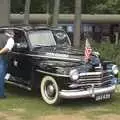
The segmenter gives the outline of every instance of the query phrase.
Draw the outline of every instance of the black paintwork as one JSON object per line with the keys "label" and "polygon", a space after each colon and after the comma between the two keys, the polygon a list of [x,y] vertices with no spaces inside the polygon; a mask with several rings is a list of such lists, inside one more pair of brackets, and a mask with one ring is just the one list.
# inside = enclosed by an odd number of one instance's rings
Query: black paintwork
{"label": "black paintwork", "polygon": [[[39,88],[41,80],[45,75],[49,75],[54,77],[56,80],[58,84],[60,89],[71,89],[67,86],[74,82],[70,79],[69,74],[70,70],[74,69],[78,69],[80,73],[81,72],[86,72],[95,71],[94,67],[98,65],[100,63],[91,62],[87,64],[85,64],[84,59],[84,52],[73,48],[72,49],[70,41],[68,39],[68,44],[59,44],[59,40],[58,43],[54,46],[32,46],[28,36],[30,31],[34,31],[35,32],[44,30],[48,30],[52,32],[54,35],[54,32],[59,31],[65,32],[64,31],[59,29],[47,27],[31,26],[26,26],[22,25],[24,26],[17,26],[0,28],[0,30],[9,29],[13,29],[15,33],[15,45],[12,51],[8,53],[8,59],[9,63],[8,72],[16,79],[10,79],[10,81],[12,81],[16,83],[25,85],[35,89]],[[54,39],[56,40],[55,36]]]}

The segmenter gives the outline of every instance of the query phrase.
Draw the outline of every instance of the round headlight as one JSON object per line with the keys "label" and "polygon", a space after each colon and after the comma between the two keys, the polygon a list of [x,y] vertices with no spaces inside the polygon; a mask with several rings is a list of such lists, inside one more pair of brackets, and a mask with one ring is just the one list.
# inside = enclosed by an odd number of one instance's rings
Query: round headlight
{"label": "round headlight", "polygon": [[117,75],[119,71],[118,67],[116,66],[118,65],[114,65],[113,64],[112,69],[113,74]]}
{"label": "round headlight", "polygon": [[70,78],[73,80],[77,80],[79,78],[79,74],[77,70],[75,69],[73,70],[71,70],[70,73]]}

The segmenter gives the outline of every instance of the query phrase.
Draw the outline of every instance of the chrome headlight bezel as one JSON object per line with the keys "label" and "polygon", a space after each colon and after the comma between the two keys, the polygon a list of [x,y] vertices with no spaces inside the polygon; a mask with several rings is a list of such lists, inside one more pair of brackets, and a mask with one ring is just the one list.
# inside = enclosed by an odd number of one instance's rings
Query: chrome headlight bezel
{"label": "chrome headlight bezel", "polygon": [[112,71],[114,75],[117,75],[119,71],[118,66],[117,65],[113,65],[112,67]]}
{"label": "chrome headlight bezel", "polygon": [[73,80],[74,82],[74,80],[78,80],[79,76],[79,73],[77,69],[72,69],[74,70],[71,70],[69,74],[72,81]]}

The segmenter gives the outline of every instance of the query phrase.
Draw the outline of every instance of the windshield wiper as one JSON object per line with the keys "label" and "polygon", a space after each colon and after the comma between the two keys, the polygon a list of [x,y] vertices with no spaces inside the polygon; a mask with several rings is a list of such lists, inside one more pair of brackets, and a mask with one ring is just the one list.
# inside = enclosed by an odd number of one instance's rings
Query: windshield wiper
{"label": "windshield wiper", "polygon": [[40,48],[44,46],[41,45],[34,45],[33,48]]}
{"label": "windshield wiper", "polygon": [[55,45],[48,46],[46,45],[47,46],[41,45],[34,45],[33,47],[37,48],[38,47],[55,47]]}

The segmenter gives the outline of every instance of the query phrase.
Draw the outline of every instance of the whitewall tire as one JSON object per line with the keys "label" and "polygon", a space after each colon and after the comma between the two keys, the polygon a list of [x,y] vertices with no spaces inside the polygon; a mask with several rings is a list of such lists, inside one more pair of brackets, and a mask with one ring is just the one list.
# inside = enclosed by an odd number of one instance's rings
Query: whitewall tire
{"label": "whitewall tire", "polygon": [[59,89],[56,81],[53,77],[49,76],[45,76],[45,78],[44,76],[41,82],[40,89],[41,89],[41,93],[43,100],[47,103],[51,105],[54,104],[58,104],[60,102],[59,93]]}

